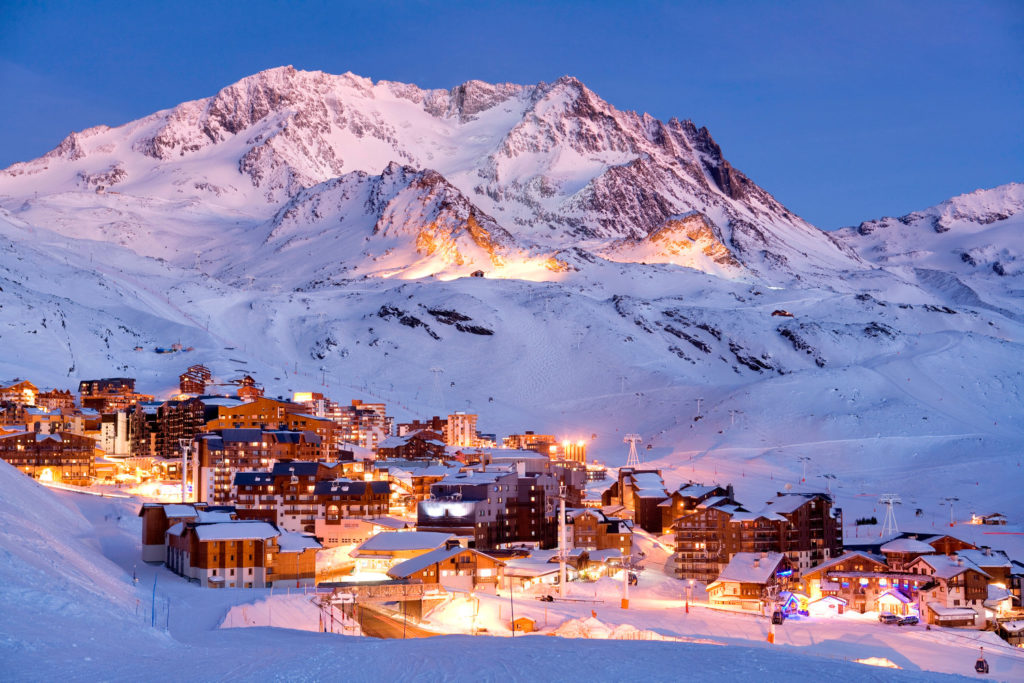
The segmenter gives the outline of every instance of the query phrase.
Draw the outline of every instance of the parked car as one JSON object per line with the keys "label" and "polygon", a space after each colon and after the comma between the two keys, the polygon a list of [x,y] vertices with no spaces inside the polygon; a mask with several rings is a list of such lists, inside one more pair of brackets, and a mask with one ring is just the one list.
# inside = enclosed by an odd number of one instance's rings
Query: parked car
{"label": "parked car", "polygon": [[891,613],[884,612],[880,613],[878,618],[881,623],[888,624],[898,624],[901,618]]}
{"label": "parked car", "polygon": [[909,615],[903,617],[899,619],[898,624],[899,626],[908,625],[917,625],[919,622],[919,618],[913,615]]}

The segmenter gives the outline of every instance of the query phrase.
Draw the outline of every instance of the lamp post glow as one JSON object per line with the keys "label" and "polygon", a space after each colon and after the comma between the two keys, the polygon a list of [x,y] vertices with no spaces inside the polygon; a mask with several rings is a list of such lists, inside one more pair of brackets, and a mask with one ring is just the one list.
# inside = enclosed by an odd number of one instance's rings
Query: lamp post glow
{"label": "lamp post glow", "polygon": [[690,608],[690,601],[692,596],[692,592],[694,581],[693,579],[690,579],[688,583],[687,590],[687,598],[685,608],[685,613],[689,614]]}
{"label": "lamp post glow", "polygon": [[182,438],[178,440],[181,451],[181,461],[180,465],[181,485],[181,503],[187,502],[187,466],[189,451],[191,443],[191,439]]}

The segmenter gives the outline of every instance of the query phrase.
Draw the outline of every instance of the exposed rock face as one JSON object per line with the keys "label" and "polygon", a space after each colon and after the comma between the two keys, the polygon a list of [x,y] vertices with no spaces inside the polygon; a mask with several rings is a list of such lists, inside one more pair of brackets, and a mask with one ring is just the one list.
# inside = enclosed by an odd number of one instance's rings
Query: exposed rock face
{"label": "exposed rock face", "polygon": [[670,218],[648,235],[640,239],[626,239],[615,244],[603,254],[612,260],[651,263],[670,263],[703,270],[737,274],[743,267],[721,240],[719,232],[705,215],[695,212],[690,214]]}
{"label": "exposed rock face", "polygon": [[531,86],[470,81],[449,90],[424,90],[412,85],[282,67],[249,76],[208,98],[185,103],[115,129],[99,128],[71,135],[45,158],[11,167],[4,175],[53,172],[47,164],[71,164],[86,185],[98,185],[103,174],[121,167],[128,177],[108,178],[130,189],[132,182],[148,182],[145,188],[164,187],[177,199],[191,195],[207,202],[212,191],[224,202],[234,193],[261,202],[278,215],[312,199],[307,193],[350,187],[360,173],[367,179],[390,170],[390,163],[425,174],[407,187],[423,204],[415,211],[379,213],[380,229],[395,232],[400,221],[427,220],[403,231],[417,236],[420,250],[468,262],[462,239],[493,255],[503,247],[553,254],[574,246],[594,252],[622,240],[643,240],[675,218],[698,211],[712,227],[719,250],[707,263],[731,267],[734,262],[756,277],[786,280],[866,266],[853,252],[794,215],[729,163],[707,129],[674,118],[665,123],[645,114],[617,110],[572,76]]}

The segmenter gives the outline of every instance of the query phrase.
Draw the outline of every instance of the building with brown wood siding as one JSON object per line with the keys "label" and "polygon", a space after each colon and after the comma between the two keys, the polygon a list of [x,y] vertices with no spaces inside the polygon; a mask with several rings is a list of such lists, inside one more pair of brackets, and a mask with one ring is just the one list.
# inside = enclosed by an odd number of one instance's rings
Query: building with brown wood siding
{"label": "building with brown wood siding", "polygon": [[327,461],[336,460],[341,440],[337,425],[329,419],[306,414],[307,407],[294,403],[260,397],[250,402],[234,406],[219,406],[217,418],[209,421],[205,427],[209,431],[224,429],[253,429],[312,432],[320,437],[319,452],[316,459]]}
{"label": "building with brown wood siding", "polygon": [[39,394],[36,399],[36,405],[43,408],[53,411],[62,410],[74,410],[76,404],[74,396],[69,390],[64,390],[54,389]]}
{"label": "building with brown wood siding", "polygon": [[387,570],[387,575],[395,579],[415,581],[425,583],[439,583],[444,586],[467,590],[497,587],[502,579],[505,563],[499,559],[473,549],[460,547],[456,541],[450,541],[445,546],[399,563]]}
{"label": "building with brown wood siding", "polygon": [[135,393],[135,378],[105,378],[93,380],[84,380],[79,383],[80,402],[81,408],[91,408],[101,413],[111,413],[123,410],[136,403],[153,401],[154,397],[150,395]]}
{"label": "building with brown wood siding", "polygon": [[567,511],[568,531],[571,535],[571,547],[594,551],[612,549],[618,549],[626,558],[632,555],[633,532],[630,523],[625,520],[609,517],[599,509],[589,508]]}
{"label": "building with brown wood siding", "polygon": [[96,442],[91,438],[66,432],[46,433],[19,432],[0,436],[0,458],[33,478],[76,485],[89,485],[94,477],[94,463]]}
{"label": "building with brown wood siding", "polygon": [[32,406],[37,405],[37,399],[39,395],[39,390],[34,384],[26,380],[22,380],[6,386],[0,386],[0,402],[9,402],[21,405]]}
{"label": "building with brown wood siding", "polygon": [[142,518],[142,560],[146,562],[165,562],[167,555],[167,530],[179,523],[206,521],[230,521],[236,517],[234,508],[230,507],[209,508],[204,504],[178,504],[144,503],[139,511],[138,516]]}
{"label": "building with brown wood siding", "polygon": [[178,574],[197,581],[204,587],[239,588],[258,588],[276,585],[301,587],[315,585],[316,567],[316,553],[321,547],[314,537],[297,533],[281,532],[273,525],[263,521],[235,521],[226,522],[178,522],[167,531],[167,567]]}
{"label": "building with brown wood siding", "polygon": [[167,567],[179,575],[196,581],[205,587],[260,588],[267,586],[267,565],[272,562],[271,541],[281,534],[273,525],[260,521],[236,521],[205,524],[200,523],[178,522],[167,531]]}
{"label": "building with brown wood siding", "polygon": [[984,603],[988,596],[988,586],[993,578],[967,558],[956,555],[936,555],[922,555],[908,565],[907,570],[929,578],[928,582],[920,587],[918,597],[921,619],[927,623],[948,626],[986,628],[987,620]]}
{"label": "building with brown wood siding", "polygon": [[259,429],[221,429],[198,435],[193,443],[194,453],[198,459],[199,475],[197,494],[199,500],[212,504],[223,504],[232,502],[234,497],[233,484],[237,472],[268,471],[275,462],[287,460],[316,461],[321,452],[321,440],[317,434],[288,431],[266,431]]}
{"label": "building with brown wood siding", "polygon": [[660,470],[624,467],[619,469],[617,481],[602,494],[602,505],[622,505],[633,511],[635,525],[658,536],[665,531],[661,504],[669,497],[662,478]]}
{"label": "building with brown wood siding", "polygon": [[392,436],[385,439],[376,446],[377,458],[388,459],[419,460],[435,460],[444,458],[446,454],[446,445],[441,435],[430,431],[423,430],[400,436]]}

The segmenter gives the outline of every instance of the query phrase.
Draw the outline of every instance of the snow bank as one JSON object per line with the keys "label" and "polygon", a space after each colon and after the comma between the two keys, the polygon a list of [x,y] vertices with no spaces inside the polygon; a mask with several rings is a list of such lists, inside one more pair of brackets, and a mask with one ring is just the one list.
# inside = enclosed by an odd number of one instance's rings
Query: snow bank
{"label": "snow bank", "polygon": [[250,603],[231,607],[221,623],[219,628],[242,628],[258,626],[265,626],[307,631],[320,631],[320,609],[311,601],[314,595],[294,594],[292,595],[275,595]]}

